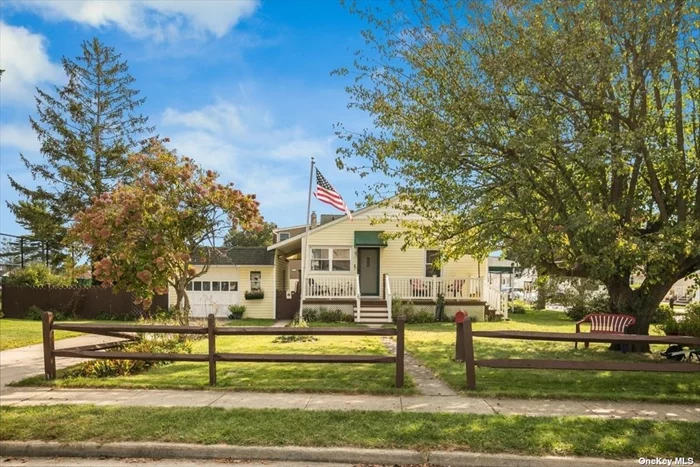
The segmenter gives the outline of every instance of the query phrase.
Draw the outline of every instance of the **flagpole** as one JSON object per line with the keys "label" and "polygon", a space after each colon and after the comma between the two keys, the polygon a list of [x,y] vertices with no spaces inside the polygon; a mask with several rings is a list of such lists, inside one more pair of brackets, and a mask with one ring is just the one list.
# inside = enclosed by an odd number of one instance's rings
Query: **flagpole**
{"label": "flagpole", "polygon": [[314,164],[315,166],[314,157],[311,157],[311,164],[309,181],[309,185],[307,205],[306,226],[304,241],[302,243],[301,282],[301,293],[299,309],[299,321],[303,320],[303,312],[302,312],[304,297],[305,299],[306,280],[305,276],[308,248],[308,242],[310,227],[310,208],[312,192]]}

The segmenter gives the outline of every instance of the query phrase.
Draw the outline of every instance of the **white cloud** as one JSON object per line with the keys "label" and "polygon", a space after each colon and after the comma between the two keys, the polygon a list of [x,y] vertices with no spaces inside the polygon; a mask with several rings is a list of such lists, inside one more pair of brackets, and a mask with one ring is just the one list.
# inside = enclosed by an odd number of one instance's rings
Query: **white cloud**
{"label": "white cloud", "polygon": [[16,124],[12,123],[4,124],[0,124],[0,146],[7,148],[12,148],[28,155],[38,153],[40,149],[40,144],[35,133],[27,122],[26,124]]}
{"label": "white cloud", "polygon": [[306,200],[308,179],[308,158],[314,156],[319,159],[332,157],[334,152],[331,143],[334,139],[331,135],[322,137],[310,136],[300,125],[276,126],[272,115],[267,109],[254,105],[242,105],[229,101],[222,101],[199,109],[183,111],[169,107],[164,111],[158,129],[159,133],[170,138],[172,147],[177,149],[179,154],[192,157],[205,168],[217,170],[225,181],[232,181],[245,192],[255,193],[263,206],[287,209],[297,207]]}
{"label": "white cloud", "polygon": [[0,22],[0,69],[5,69],[0,82],[0,94],[3,104],[10,103],[31,104],[36,86],[46,83],[57,83],[65,78],[61,67],[49,59],[46,48],[47,42],[42,35],[33,33],[24,27],[19,27]]}
{"label": "white cloud", "polygon": [[39,0],[27,1],[13,0],[12,5],[20,9],[30,10],[49,20],[67,20],[98,28],[114,26],[137,38],[148,38],[160,41],[182,38],[190,38],[210,35],[221,37],[227,33],[241,20],[252,15],[259,7],[259,0],[119,0]]}

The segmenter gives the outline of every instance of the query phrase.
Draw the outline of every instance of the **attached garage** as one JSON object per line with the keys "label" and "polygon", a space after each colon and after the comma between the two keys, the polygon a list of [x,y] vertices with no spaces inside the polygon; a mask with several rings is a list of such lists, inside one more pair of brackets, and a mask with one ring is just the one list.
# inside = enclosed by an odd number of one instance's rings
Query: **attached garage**
{"label": "attached garage", "polygon": [[[191,307],[191,317],[203,318],[213,313],[219,318],[226,318],[229,313],[228,306],[237,304],[247,307],[243,318],[275,318],[276,272],[274,251],[268,252],[265,247],[217,247],[206,250],[209,255],[209,266],[207,272],[195,278],[186,288]],[[205,257],[194,257],[192,263],[199,272],[205,262]],[[175,290],[171,288],[169,296],[170,304],[175,303]]]}

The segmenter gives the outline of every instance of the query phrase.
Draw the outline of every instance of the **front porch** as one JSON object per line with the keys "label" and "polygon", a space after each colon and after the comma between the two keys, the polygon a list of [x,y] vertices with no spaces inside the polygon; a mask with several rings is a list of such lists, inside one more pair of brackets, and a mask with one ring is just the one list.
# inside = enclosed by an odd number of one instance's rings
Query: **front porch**
{"label": "front porch", "polygon": [[392,321],[392,303],[396,300],[404,300],[428,308],[434,307],[440,294],[444,298],[446,308],[482,306],[491,309],[507,318],[508,313],[507,294],[499,291],[482,277],[460,278],[445,278],[435,277],[429,278],[383,275],[379,289],[379,294],[367,294],[363,292],[359,274],[307,274],[302,284],[301,291],[302,307],[312,305],[337,307],[353,314],[355,322],[374,323],[386,323]]}

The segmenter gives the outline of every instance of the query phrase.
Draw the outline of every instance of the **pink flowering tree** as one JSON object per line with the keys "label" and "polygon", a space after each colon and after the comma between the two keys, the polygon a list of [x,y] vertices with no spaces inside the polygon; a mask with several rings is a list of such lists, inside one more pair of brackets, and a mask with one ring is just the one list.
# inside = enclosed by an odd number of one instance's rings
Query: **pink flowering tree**
{"label": "pink flowering tree", "polygon": [[[259,229],[263,223],[254,194],[244,194],[230,183],[225,185],[218,181],[218,174],[210,170],[204,170],[191,159],[177,155],[175,151],[167,149],[160,141],[152,139],[141,152],[130,156],[130,164],[138,168],[139,175],[131,184],[118,184],[112,192],[102,194],[85,210],[76,215],[69,238],[101,254],[102,259],[94,264],[95,276],[104,286],[131,292],[145,310],[149,309],[154,295],[166,293],[169,285],[174,288],[176,296],[175,306],[182,316],[188,316],[190,306],[186,291],[187,283],[208,271],[210,246],[214,245],[215,238],[236,227],[253,230]],[[190,264],[194,254],[203,260],[202,268],[197,270]]]}

